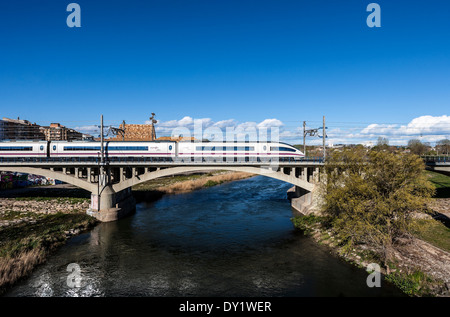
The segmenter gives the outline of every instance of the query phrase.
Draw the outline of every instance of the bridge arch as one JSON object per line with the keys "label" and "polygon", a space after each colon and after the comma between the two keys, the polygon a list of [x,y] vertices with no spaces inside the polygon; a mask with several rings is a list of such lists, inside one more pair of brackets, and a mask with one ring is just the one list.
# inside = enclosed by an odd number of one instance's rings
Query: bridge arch
{"label": "bridge arch", "polygon": [[112,185],[113,191],[118,192],[125,189],[144,182],[158,178],[168,176],[190,172],[202,172],[216,170],[223,170],[249,173],[269,177],[283,181],[302,188],[308,191],[312,191],[314,188],[314,184],[307,181],[299,177],[295,177],[295,173],[286,174],[282,172],[268,168],[245,166],[184,166],[180,167],[171,167],[149,172],[135,176]]}
{"label": "bridge arch", "polygon": [[[30,174],[53,178],[73,185],[91,192],[91,203],[87,213],[103,222],[114,221],[121,218],[135,210],[136,203],[131,192],[131,187],[150,180],[162,177],[191,172],[202,172],[222,170],[242,172],[274,178],[294,185],[296,195],[291,195],[291,206],[303,213],[305,209],[309,210],[313,203],[313,192],[316,188],[315,184],[318,180],[318,166],[299,166],[236,166],[212,165],[194,166],[190,165],[171,167],[166,165],[161,167],[136,165],[127,167],[119,165],[115,167],[111,166],[105,168],[105,172],[101,172],[99,168],[91,166],[60,167],[44,167],[0,166],[0,170]],[[100,172],[104,177],[105,183],[100,186]],[[129,169],[131,169],[131,177],[129,177]]]}
{"label": "bridge arch", "polygon": [[91,192],[97,191],[97,184],[90,183],[87,181],[73,176],[68,174],[65,174],[61,172],[53,171],[49,169],[40,168],[24,167],[1,167],[0,170],[4,171],[21,173],[37,175],[45,177],[52,178],[68,183]]}

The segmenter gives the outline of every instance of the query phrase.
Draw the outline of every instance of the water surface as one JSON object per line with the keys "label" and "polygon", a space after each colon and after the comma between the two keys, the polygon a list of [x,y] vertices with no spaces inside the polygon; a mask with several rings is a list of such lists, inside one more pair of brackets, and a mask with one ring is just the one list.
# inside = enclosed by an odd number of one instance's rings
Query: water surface
{"label": "water surface", "polygon": [[[44,264],[36,269],[32,275],[9,291],[6,296],[225,296],[400,296],[401,292],[383,280],[381,288],[370,288],[366,286],[367,273],[330,254],[329,249],[304,236],[294,228],[291,221],[292,211],[285,193],[291,185],[269,178],[258,176],[184,194],[168,195],[153,203],[139,203],[134,215],[113,223],[102,223],[89,232],[73,238]],[[81,269],[81,288],[67,286],[67,266],[75,262]]]}

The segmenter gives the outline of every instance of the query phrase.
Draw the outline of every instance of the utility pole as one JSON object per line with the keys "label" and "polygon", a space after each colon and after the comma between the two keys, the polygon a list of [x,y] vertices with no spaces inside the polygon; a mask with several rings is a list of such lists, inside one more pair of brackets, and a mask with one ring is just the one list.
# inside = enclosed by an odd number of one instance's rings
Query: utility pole
{"label": "utility pole", "polygon": [[307,135],[312,136],[318,136],[318,132],[319,128],[314,129],[310,129],[306,130],[306,121],[304,121],[303,124],[303,155],[304,153],[306,157],[306,137]]}
{"label": "utility pole", "polygon": [[[104,129],[103,120],[103,115],[101,115],[100,137],[101,141],[100,157],[98,182],[97,205],[98,210],[99,212],[101,208],[100,204],[101,200],[101,193],[105,187],[104,168],[104,138],[103,127]],[[100,186],[102,186],[102,189],[100,189]]]}
{"label": "utility pole", "polygon": [[323,116],[323,159],[325,162],[326,154],[326,147],[325,149],[326,144],[325,142],[326,136],[326,132],[325,128],[326,130],[325,121],[325,116]]}
{"label": "utility pole", "polygon": [[101,165],[103,168],[104,160],[104,142],[103,127],[104,129],[103,122],[103,115],[101,115],[101,129],[100,133],[101,137]]}

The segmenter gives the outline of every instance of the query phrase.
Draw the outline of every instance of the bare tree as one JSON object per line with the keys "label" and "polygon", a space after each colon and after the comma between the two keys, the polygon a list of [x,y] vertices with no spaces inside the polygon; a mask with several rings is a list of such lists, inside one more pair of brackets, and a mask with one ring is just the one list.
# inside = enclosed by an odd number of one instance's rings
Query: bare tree
{"label": "bare tree", "polygon": [[450,151],[450,140],[448,139],[445,139],[438,141],[436,146],[438,153],[448,155]]}
{"label": "bare tree", "polygon": [[408,147],[412,153],[419,155],[423,155],[426,151],[427,150],[427,146],[417,139],[413,139],[408,141]]}

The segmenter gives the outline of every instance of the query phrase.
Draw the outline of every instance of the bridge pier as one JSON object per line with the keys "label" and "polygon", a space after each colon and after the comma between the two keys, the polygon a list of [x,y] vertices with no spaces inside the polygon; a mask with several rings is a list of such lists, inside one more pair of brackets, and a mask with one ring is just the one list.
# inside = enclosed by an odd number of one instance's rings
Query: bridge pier
{"label": "bridge pier", "polygon": [[[289,189],[287,193],[289,199],[291,203],[291,207],[297,212],[303,215],[318,214],[320,213],[319,207],[319,203],[318,186],[314,186],[307,189],[296,185]],[[300,167],[295,175],[307,182],[313,184],[318,184],[320,176],[320,171],[318,167]]]}
{"label": "bridge pier", "polygon": [[309,191],[303,188],[295,186],[288,190],[287,194],[289,199],[291,203],[291,207],[298,213],[302,215],[319,214],[317,191],[316,189]]}
{"label": "bridge pier", "polygon": [[131,193],[131,187],[118,192],[114,191],[111,185],[107,185],[99,194],[95,193],[91,193],[91,202],[90,207],[87,212],[87,214],[94,217],[102,222],[109,222],[118,220],[134,212],[136,207],[136,202]]}

